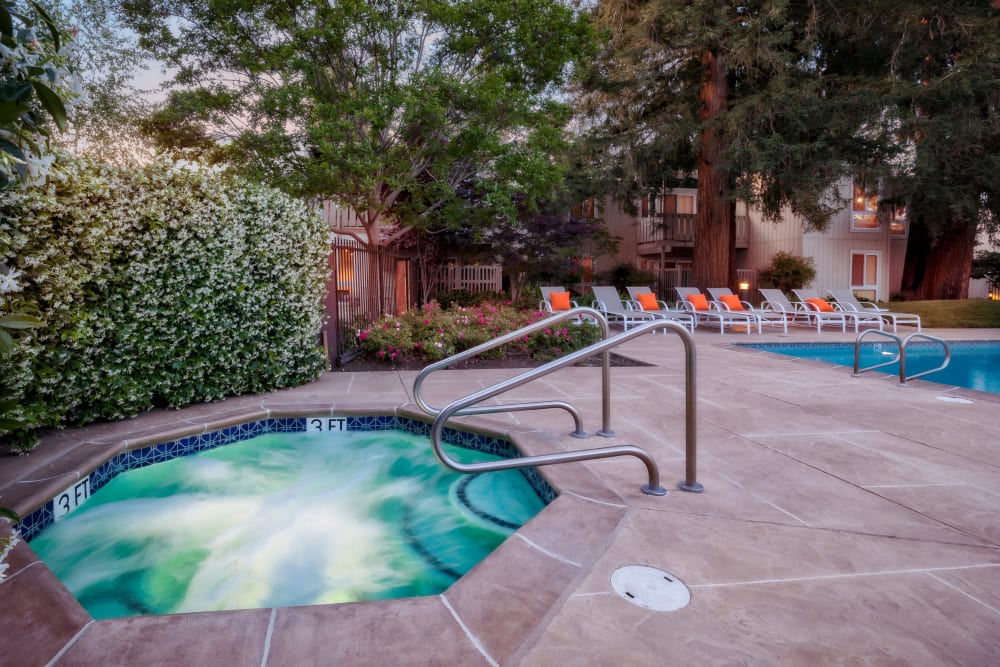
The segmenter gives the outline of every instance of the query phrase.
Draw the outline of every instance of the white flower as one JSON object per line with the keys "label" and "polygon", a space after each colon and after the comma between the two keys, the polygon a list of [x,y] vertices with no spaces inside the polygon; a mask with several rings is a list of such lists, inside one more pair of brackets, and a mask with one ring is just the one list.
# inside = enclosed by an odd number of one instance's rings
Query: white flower
{"label": "white flower", "polygon": [[20,286],[17,282],[17,278],[20,276],[20,272],[12,269],[6,274],[0,272],[0,294],[16,292],[20,290]]}
{"label": "white flower", "polygon": [[6,538],[0,538],[0,582],[4,579],[5,575],[4,573],[8,568],[9,564],[5,563],[4,562],[11,550],[19,543],[18,534],[15,532]]}

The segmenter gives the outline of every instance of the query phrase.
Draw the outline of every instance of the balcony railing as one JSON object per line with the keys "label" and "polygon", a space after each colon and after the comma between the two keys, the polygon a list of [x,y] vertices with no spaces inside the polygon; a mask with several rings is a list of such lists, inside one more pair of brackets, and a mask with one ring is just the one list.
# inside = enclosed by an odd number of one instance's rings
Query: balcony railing
{"label": "balcony railing", "polygon": [[[660,214],[655,216],[639,218],[638,244],[666,242],[693,245],[697,218],[696,214]],[[736,216],[736,245],[745,247],[749,239],[749,219],[745,216]]]}

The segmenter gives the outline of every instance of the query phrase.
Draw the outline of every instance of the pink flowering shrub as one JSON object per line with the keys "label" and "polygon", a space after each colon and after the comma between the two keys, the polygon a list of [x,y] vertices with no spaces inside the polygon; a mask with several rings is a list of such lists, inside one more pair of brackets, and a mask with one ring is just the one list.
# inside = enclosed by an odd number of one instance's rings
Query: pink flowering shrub
{"label": "pink flowering shrub", "polygon": [[[455,306],[445,311],[436,301],[412,310],[398,317],[387,316],[357,334],[363,357],[395,364],[416,360],[430,363],[473,347],[547,317],[549,313],[518,310],[506,304],[488,303],[467,307]],[[529,356],[540,359],[551,359],[562,354],[582,347],[599,338],[599,330],[593,326],[580,326],[566,323],[547,333],[537,332],[519,340],[483,353],[481,358],[503,358],[509,356]]]}

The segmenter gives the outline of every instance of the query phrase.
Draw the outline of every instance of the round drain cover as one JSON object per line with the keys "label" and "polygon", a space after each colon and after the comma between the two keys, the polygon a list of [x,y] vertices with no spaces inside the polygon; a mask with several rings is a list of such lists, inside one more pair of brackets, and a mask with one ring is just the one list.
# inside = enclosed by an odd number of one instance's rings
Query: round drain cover
{"label": "round drain cover", "polygon": [[974,401],[967,399],[958,397],[950,396],[936,396],[937,400],[954,403],[967,404],[972,404]]}
{"label": "round drain cover", "polygon": [[680,609],[688,605],[690,601],[690,593],[687,587],[675,576],[671,573],[648,566],[631,565],[619,568],[611,574],[611,584],[616,593],[628,601],[638,606],[655,611],[672,611]]}

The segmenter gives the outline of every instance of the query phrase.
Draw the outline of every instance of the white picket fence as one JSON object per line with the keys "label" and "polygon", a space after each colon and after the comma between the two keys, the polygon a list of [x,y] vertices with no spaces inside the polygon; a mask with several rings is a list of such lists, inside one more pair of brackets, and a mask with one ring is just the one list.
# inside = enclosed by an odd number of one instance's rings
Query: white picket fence
{"label": "white picket fence", "polygon": [[434,289],[430,292],[445,291],[450,291],[458,289],[464,289],[475,292],[500,292],[502,288],[502,265],[495,264],[489,265],[455,265],[440,266],[433,277]]}

